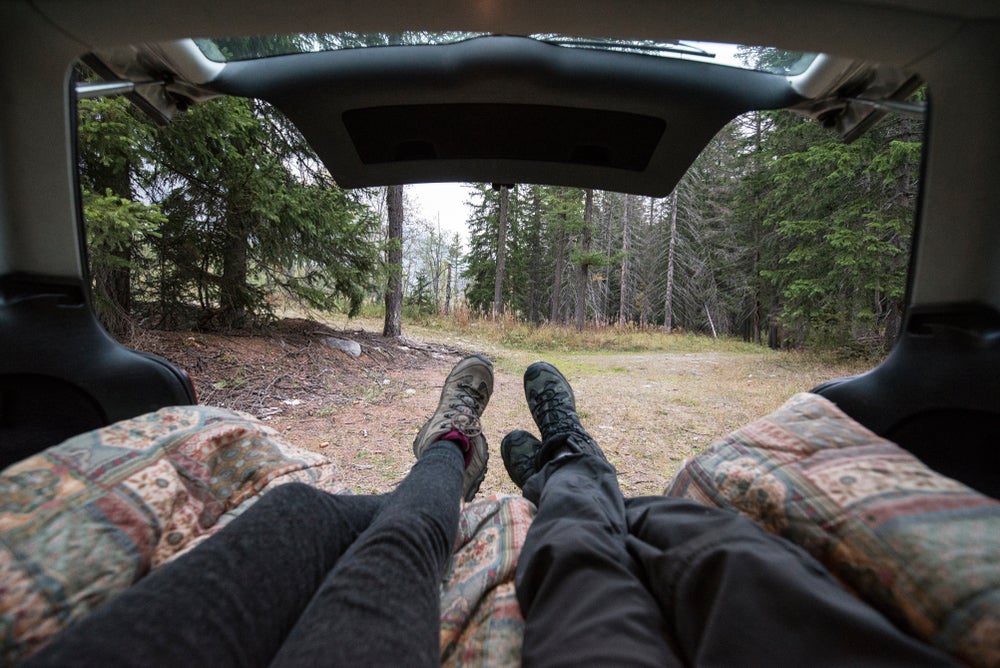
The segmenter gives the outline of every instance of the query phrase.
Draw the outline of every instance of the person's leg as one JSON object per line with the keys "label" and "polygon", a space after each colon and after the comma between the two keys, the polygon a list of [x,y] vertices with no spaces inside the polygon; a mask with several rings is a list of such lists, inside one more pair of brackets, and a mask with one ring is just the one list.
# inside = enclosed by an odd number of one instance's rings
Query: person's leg
{"label": "person's leg", "polygon": [[487,445],[479,421],[494,387],[491,362],[480,356],[470,356],[459,362],[446,379],[437,409],[413,441],[418,463],[383,506],[373,523],[337,563],[288,637],[274,663],[281,666],[339,665],[392,666],[440,665],[440,582],[456,539],[461,497],[472,499],[486,471]]}
{"label": "person's leg", "polygon": [[623,500],[615,470],[579,422],[572,390],[565,378],[553,366],[538,362],[527,369],[524,380],[526,398],[533,417],[541,432],[542,441],[521,430],[507,434],[500,449],[512,480],[523,488],[524,496],[538,507],[517,564],[516,591],[526,622],[523,650],[524,665],[609,665],[662,666],[679,665],[665,638],[663,621],[658,606],[642,582],[626,548],[627,525]]}
{"label": "person's leg", "polygon": [[463,460],[461,451],[452,442],[440,441],[427,450],[366,531],[356,541],[328,575],[288,637],[272,666],[340,665],[391,666],[426,666],[439,664],[440,580],[455,543],[462,492]]}
{"label": "person's leg", "polygon": [[664,622],[657,603],[645,587],[626,548],[627,526],[623,501],[612,465],[594,455],[572,454],[545,465],[540,473],[530,478],[524,488],[525,497],[537,504],[538,512],[529,529],[517,566],[516,591],[526,623],[523,647],[523,665],[565,666],[598,665],[659,666],[680,665],[666,640]]}
{"label": "person's leg", "polygon": [[334,564],[372,520],[381,505],[383,497],[337,497],[298,483],[281,486],[269,492],[226,528],[180,558],[155,571],[66,630],[24,664],[31,666],[174,666],[181,665],[242,666],[267,665]]}
{"label": "person's leg", "polygon": [[883,616],[844,590],[820,564],[798,547],[764,531],[738,514],[707,507],[688,500],[663,497],[643,497],[627,501],[630,556],[641,566],[651,590],[655,593],[679,654],[687,665],[710,666],[754,665],[905,666],[954,665],[946,656],[901,632]]}
{"label": "person's leg", "polygon": [[[487,359],[475,355],[459,362],[447,379],[437,410],[413,444],[419,463],[391,497],[335,497],[303,485],[285,485],[271,492],[229,526],[185,556],[143,580],[71,628],[35,656],[32,665],[182,665],[247,666],[268,664],[292,629],[303,653],[327,661],[337,647],[349,646],[362,651],[361,663],[374,666],[379,649],[359,640],[355,629],[319,638],[312,614],[322,616],[327,595],[315,606],[310,601],[331,582],[331,570],[362,532],[367,538],[345,558],[354,562],[340,571],[357,604],[346,613],[359,621],[366,608],[371,616],[358,625],[385,624],[385,638],[395,634],[407,640],[407,651],[394,647],[395,657],[407,665],[433,643],[436,656],[439,622],[437,586],[456,533],[459,499],[463,492],[471,499],[486,471],[487,446],[479,421],[493,387],[492,367]],[[420,578],[419,600],[380,599],[381,590],[405,589],[409,577]],[[355,570],[370,557],[386,569],[366,582]],[[411,606],[419,610],[434,608],[433,614],[419,614],[425,625],[406,627],[398,620],[411,618],[407,610]],[[294,646],[281,657],[295,657]],[[379,530],[367,531],[374,522]]]}

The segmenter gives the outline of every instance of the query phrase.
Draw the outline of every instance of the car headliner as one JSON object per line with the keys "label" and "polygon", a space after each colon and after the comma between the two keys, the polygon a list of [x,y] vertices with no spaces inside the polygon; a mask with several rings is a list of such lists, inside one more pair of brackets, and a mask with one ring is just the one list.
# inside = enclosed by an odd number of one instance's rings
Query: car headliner
{"label": "car headliner", "polygon": [[666,196],[714,134],[735,115],[751,109],[785,107],[799,99],[786,77],[714,65],[595,50],[572,50],[519,37],[483,37],[452,45],[397,47],[304,54],[230,63],[209,88],[222,92],[265,99],[276,105],[296,124],[342,186],[349,187],[422,181],[536,182]]}
{"label": "car headliner", "polygon": [[[127,3],[122,0],[94,0],[85,4],[66,0],[13,0],[0,4],[3,96],[0,156],[0,274],[28,272],[83,277],[71,144],[68,73],[73,61],[94,48],[203,35],[213,36],[310,31],[474,30],[508,34],[543,32],[635,38],[682,38],[770,45],[789,49],[826,52],[916,70],[930,85],[932,104],[918,238],[910,294],[911,304],[981,303],[1000,306],[1000,227],[994,223],[1000,203],[996,174],[1000,160],[1000,134],[993,123],[1000,90],[982,76],[1000,66],[1000,4],[988,0],[942,3],[925,0],[748,2],[744,1],[655,0],[611,3],[588,0],[569,2],[342,2],[314,0]],[[522,78],[502,77],[491,90],[488,79],[464,82],[449,98],[447,77],[431,84],[432,102],[545,105],[550,88],[568,80],[580,93],[608,99],[621,92],[621,112],[643,115],[677,79],[667,78],[649,90],[598,75],[606,55],[580,52],[571,57],[575,73],[592,60],[596,69],[577,81],[527,67]],[[394,91],[410,88],[402,104],[419,104],[419,85],[443,73],[430,68],[409,81],[384,71],[374,81],[338,81],[339,89],[316,83],[314,93],[341,112],[367,100],[392,101]],[[446,178],[504,180],[504,172],[475,171],[472,164],[434,174],[421,174],[420,160],[378,164],[376,157],[367,164],[387,183]],[[317,142],[324,118],[310,107],[308,93],[287,93],[278,82],[258,84]],[[539,169],[537,180],[584,185],[601,182],[592,178],[602,152],[584,152],[577,168]],[[697,142],[682,146],[677,164],[690,162],[690,152],[726,120],[721,112],[699,125]],[[628,191],[654,191],[626,168],[616,188]],[[345,137],[332,137],[330,147],[317,146],[322,157],[335,166]],[[378,125],[355,130],[377,155]],[[321,59],[302,76],[324,78],[334,74]],[[249,85],[228,74],[219,83],[238,93]],[[493,55],[502,61],[516,56],[500,45]],[[779,95],[754,105],[784,105]],[[740,112],[740,103],[723,108],[727,115]],[[420,63],[398,63],[399,68],[420,69]],[[418,157],[426,146],[409,145]],[[650,161],[665,159],[654,150]],[[461,92],[478,91],[473,100]]]}

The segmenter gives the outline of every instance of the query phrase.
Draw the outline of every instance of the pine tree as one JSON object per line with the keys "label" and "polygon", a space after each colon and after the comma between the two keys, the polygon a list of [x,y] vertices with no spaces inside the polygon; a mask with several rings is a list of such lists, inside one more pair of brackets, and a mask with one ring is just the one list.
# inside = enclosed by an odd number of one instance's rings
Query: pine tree
{"label": "pine tree", "polygon": [[336,308],[340,298],[348,299],[350,314],[356,312],[378,269],[377,219],[358,197],[337,187],[288,121],[266,106],[238,98],[223,98],[202,104],[176,119],[160,134],[155,153],[162,167],[157,176],[167,221],[157,248],[168,280],[174,284],[173,292],[164,295],[166,308],[175,310],[185,302],[185,290],[193,290],[218,325],[241,328],[268,317],[267,289],[279,289],[315,308]]}

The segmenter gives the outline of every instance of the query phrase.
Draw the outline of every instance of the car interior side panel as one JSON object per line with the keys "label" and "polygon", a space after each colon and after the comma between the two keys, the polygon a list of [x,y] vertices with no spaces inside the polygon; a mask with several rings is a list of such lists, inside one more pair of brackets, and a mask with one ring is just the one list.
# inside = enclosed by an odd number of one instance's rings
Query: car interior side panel
{"label": "car interior side panel", "polygon": [[192,404],[196,401],[190,381],[167,361],[156,356],[133,351],[112,340],[99,324],[84,297],[84,287],[78,282],[19,276],[0,279],[0,340],[5,348],[0,365],[0,466],[4,467],[76,434],[170,405]]}

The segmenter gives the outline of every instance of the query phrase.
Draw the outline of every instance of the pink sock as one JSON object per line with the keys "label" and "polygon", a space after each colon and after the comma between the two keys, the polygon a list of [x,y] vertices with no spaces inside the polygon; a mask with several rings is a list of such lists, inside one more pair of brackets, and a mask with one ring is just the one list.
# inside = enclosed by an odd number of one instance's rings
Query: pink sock
{"label": "pink sock", "polygon": [[450,441],[456,444],[462,452],[464,456],[464,465],[467,467],[471,461],[472,451],[468,437],[463,433],[454,429],[437,439]]}

